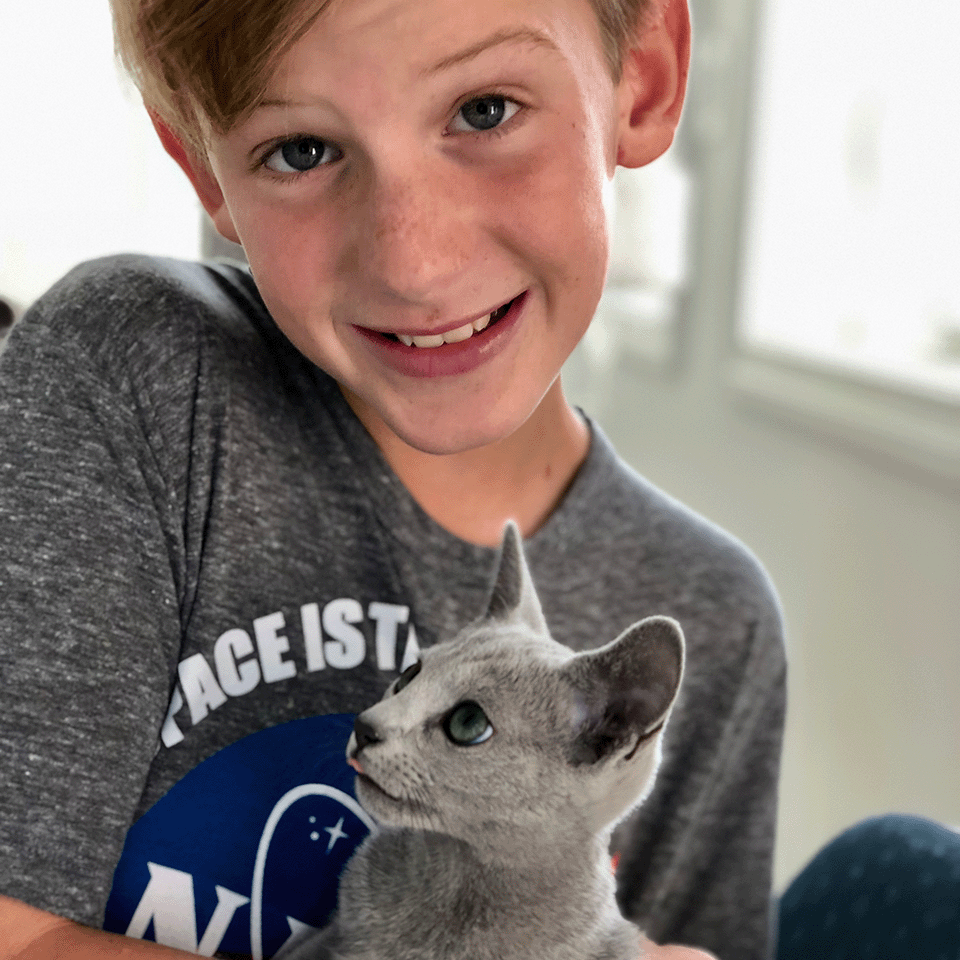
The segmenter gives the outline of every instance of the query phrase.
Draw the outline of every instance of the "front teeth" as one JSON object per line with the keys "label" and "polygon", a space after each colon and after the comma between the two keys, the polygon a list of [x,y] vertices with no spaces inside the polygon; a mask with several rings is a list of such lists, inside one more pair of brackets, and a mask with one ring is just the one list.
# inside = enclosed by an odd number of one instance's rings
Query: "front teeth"
{"label": "front teeth", "polygon": [[433,348],[438,347],[445,343],[458,343],[470,338],[475,332],[479,333],[487,327],[495,315],[498,319],[506,313],[506,308],[498,308],[498,310],[477,320],[441,334],[414,336],[397,334],[398,340],[406,346],[414,346],[422,348]]}

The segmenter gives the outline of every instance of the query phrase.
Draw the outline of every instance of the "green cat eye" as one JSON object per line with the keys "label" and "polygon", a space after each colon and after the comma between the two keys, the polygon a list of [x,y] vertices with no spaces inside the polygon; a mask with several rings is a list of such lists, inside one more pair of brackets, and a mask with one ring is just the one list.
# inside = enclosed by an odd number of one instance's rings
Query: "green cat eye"
{"label": "green cat eye", "polygon": [[471,746],[479,744],[490,738],[493,734],[493,728],[485,713],[477,703],[471,701],[467,701],[458,705],[449,713],[444,722],[444,730],[448,738],[454,743],[461,746]]}
{"label": "green cat eye", "polygon": [[394,689],[394,693],[398,693],[412,681],[419,673],[422,667],[422,663],[418,661],[404,670],[395,682]]}

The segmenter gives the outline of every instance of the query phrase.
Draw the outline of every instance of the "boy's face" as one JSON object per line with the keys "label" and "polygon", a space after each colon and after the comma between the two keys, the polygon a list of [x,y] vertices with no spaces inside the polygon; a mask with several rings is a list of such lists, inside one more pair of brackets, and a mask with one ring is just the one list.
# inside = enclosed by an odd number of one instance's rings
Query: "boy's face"
{"label": "boy's face", "polygon": [[[253,117],[211,145],[210,164],[224,203],[213,215],[220,232],[242,242],[261,293],[279,326],[302,352],[339,381],[347,397],[369,428],[386,429],[419,450],[445,454],[479,447],[513,434],[534,411],[592,318],[605,278],[608,239],[604,194],[616,166],[619,138],[631,112],[623,84],[615,85],[603,56],[596,14],[585,0],[335,0],[290,52]],[[455,343],[408,345],[397,337],[463,337],[493,315],[487,328]]]}

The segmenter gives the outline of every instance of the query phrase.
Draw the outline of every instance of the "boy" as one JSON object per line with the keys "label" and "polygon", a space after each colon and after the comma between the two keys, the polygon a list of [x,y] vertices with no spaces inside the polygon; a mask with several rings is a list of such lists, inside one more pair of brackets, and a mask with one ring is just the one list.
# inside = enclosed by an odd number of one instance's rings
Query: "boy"
{"label": "boy", "polygon": [[[603,285],[608,240],[602,196],[616,165],[644,165],[668,148],[680,114],[688,59],[689,16],[682,0],[330,0],[151,0],[114,0],[119,39],[165,146],[185,171],[220,233],[243,244],[253,271],[120,257],[82,267],[55,288],[14,331],[0,367],[0,476],[3,490],[5,707],[0,722],[0,893],[0,956],[175,955],[58,919],[63,917],[192,951],[269,955],[332,903],[331,878],[366,829],[341,768],[346,717],[373,700],[424,645],[442,639],[482,610],[504,521],[518,520],[554,636],[576,648],[599,644],[648,612],[675,615],[688,635],[688,670],[655,792],[617,836],[622,907],[656,940],[696,944],[727,960],[765,956],[784,670],[778,611],[762,572],[737,544],[653,489],[618,461],[599,429],[565,402],[558,371],[590,321]],[[650,957],[704,955],[651,945]]]}

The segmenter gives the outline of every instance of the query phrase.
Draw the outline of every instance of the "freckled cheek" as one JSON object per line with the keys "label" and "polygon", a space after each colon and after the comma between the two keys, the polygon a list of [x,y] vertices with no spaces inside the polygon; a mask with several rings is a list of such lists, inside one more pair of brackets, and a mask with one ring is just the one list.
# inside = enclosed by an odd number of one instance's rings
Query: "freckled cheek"
{"label": "freckled cheek", "polygon": [[497,180],[500,202],[497,208],[497,222],[505,242],[525,256],[533,256],[543,265],[567,275],[572,273],[584,278],[592,274],[603,275],[606,269],[608,246],[608,224],[603,202],[603,178],[581,157],[539,156],[501,172]]}
{"label": "freckled cheek", "polygon": [[338,253],[334,239],[337,234],[327,219],[316,214],[294,211],[286,212],[267,207],[251,211],[241,235],[246,253],[259,288],[272,312],[279,321],[287,316],[302,316],[326,305],[333,282]]}

